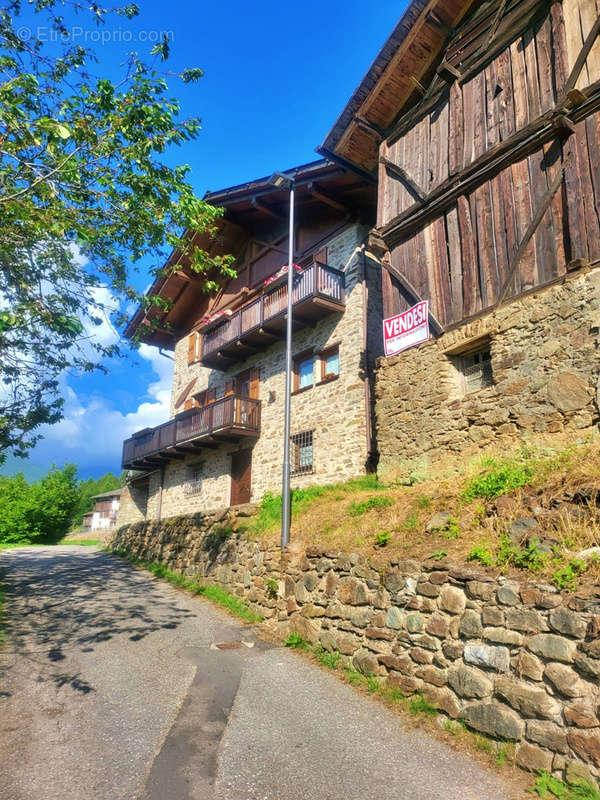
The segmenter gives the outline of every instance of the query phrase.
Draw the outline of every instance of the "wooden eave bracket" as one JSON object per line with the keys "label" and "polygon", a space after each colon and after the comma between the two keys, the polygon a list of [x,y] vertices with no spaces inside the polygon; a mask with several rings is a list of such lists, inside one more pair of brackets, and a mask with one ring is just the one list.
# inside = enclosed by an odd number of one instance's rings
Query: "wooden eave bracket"
{"label": "wooden eave bracket", "polygon": [[363,116],[356,114],[353,118],[358,127],[373,135],[379,139],[383,139],[385,137],[385,133],[383,129]]}
{"label": "wooden eave bracket", "polygon": [[316,183],[308,183],[308,190],[313,197],[340,212],[344,214],[350,214],[348,207],[327,193]]}
{"label": "wooden eave bracket", "polygon": [[439,65],[436,71],[437,73],[446,83],[451,84],[456,80],[460,80],[461,76],[461,72],[455,67],[446,61],[444,60]]}
{"label": "wooden eave bracket", "polygon": [[401,182],[409,192],[417,201],[421,203],[425,202],[427,196],[425,191],[412,179],[404,169],[384,157],[380,157],[379,162],[383,164],[389,174]]}
{"label": "wooden eave bracket", "polygon": [[255,197],[251,199],[251,204],[255,209],[264,213],[280,221],[285,220],[286,218],[270,206],[260,201],[258,198]]}

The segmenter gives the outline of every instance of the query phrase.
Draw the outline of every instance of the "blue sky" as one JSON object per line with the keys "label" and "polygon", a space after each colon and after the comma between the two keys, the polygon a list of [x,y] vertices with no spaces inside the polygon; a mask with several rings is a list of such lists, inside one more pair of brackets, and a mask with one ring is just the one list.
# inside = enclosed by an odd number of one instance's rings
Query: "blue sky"
{"label": "blue sky", "polygon": [[[151,45],[120,42],[126,35],[151,37],[158,31],[168,31],[172,37],[172,56],[167,63],[170,70],[199,66],[206,72],[200,83],[184,85],[173,78],[171,92],[181,100],[183,116],[200,116],[203,130],[196,141],[169,153],[169,163],[190,163],[192,183],[199,195],[315,159],[314,147],[320,144],[400,16],[407,3],[381,0],[373,5],[347,0],[288,2],[224,0],[205,4],[140,0],[141,15],[132,21],[109,21],[104,30],[115,31],[112,41],[94,46],[100,60],[93,72],[116,78],[123,55],[134,47],[144,54]],[[135,430],[167,420],[171,364],[153,348],[143,347],[139,353],[108,363],[109,375],[65,376],[63,382],[67,400],[65,421],[45,431],[45,438],[32,453],[28,463],[9,459],[2,472],[22,470],[33,478],[52,463],[76,462],[83,477],[97,476],[109,471],[120,471],[121,441]],[[81,40],[86,36],[84,16],[77,18],[75,34]],[[145,288],[151,279],[143,273],[135,280],[139,288]],[[99,332],[103,337],[117,336],[107,324]]]}

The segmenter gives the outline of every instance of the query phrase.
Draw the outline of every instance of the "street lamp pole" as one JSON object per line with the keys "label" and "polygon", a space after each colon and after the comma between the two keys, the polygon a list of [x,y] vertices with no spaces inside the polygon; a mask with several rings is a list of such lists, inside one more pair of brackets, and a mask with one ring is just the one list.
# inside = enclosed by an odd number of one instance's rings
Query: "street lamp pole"
{"label": "street lamp pole", "polygon": [[284,549],[288,545],[290,538],[291,510],[290,477],[291,398],[292,383],[292,324],[294,261],[294,185],[292,181],[290,188],[289,217],[289,244],[287,298],[286,343],[286,369],[285,394],[284,439],[283,475],[282,486],[282,511],[281,548]]}
{"label": "street lamp pole", "polygon": [[288,545],[290,538],[291,508],[290,477],[291,398],[292,382],[292,324],[294,261],[294,198],[295,188],[293,179],[281,173],[274,173],[270,180],[271,184],[278,188],[289,188],[289,237],[288,260],[287,289],[286,349],[285,374],[284,446],[283,461],[282,494],[281,543],[282,551]]}

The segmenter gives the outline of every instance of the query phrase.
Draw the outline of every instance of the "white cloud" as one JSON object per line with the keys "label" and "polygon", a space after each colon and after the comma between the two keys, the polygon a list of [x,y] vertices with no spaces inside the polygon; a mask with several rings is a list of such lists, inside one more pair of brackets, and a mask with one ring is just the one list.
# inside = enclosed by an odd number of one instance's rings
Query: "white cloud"
{"label": "white cloud", "polygon": [[158,352],[157,348],[142,344],[139,350],[139,356],[150,364],[157,379],[148,385],[146,391],[148,397],[132,412],[124,413],[112,407],[110,394],[111,384],[110,374],[102,379],[106,384],[106,393],[81,399],[67,383],[64,389],[65,403],[63,419],[55,425],[47,427],[43,432],[44,438],[36,447],[31,456],[32,461],[62,464],[69,461],[75,463],[84,471],[87,467],[110,468],[117,469],[120,462],[123,441],[138,430],[158,425],[168,420],[170,407],[170,390],[173,366],[172,361]]}

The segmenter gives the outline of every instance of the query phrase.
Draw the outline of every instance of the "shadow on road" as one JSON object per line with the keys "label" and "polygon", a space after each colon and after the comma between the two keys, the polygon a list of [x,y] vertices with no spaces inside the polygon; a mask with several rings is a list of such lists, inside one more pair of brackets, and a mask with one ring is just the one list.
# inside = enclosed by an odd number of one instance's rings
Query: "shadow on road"
{"label": "shadow on road", "polygon": [[53,680],[59,687],[68,685],[75,691],[85,694],[94,691],[94,687],[67,667],[70,655],[93,652],[97,645],[118,636],[136,643],[159,629],[174,629],[193,613],[168,598],[152,579],[120,559],[89,548],[62,550],[54,548],[40,549],[9,551],[0,557],[0,575],[6,596],[4,621],[5,643],[0,652],[0,684],[19,659],[24,657],[39,667],[39,680]]}

